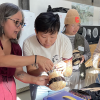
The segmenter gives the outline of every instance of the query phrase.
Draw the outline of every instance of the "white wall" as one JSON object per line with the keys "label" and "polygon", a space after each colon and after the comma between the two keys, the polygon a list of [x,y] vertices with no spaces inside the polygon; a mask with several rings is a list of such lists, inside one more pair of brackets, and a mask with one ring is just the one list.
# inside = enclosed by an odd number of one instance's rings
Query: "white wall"
{"label": "white wall", "polygon": [[6,2],[11,3],[18,5],[18,0],[0,0],[0,4],[4,3],[8,3]]}
{"label": "white wall", "polygon": [[100,7],[96,7],[95,6],[94,11],[93,24],[94,26],[98,26],[99,25],[100,27],[99,19],[100,21]]}
{"label": "white wall", "polygon": [[[71,8],[71,4],[74,3],[69,1],[63,0],[30,0],[30,11],[35,13],[36,17],[39,13],[44,12],[46,12],[49,4],[50,5],[51,5],[52,8],[60,7]],[[93,21],[93,25],[98,25],[96,26],[100,25],[100,7],[95,7],[94,5],[94,12]]]}
{"label": "white wall", "polygon": [[30,0],[30,11],[34,12],[36,16],[40,13],[43,12],[47,11],[48,5],[51,5],[52,8],[60,7],[71,8],[71,3],[73,3],[65,0]]}

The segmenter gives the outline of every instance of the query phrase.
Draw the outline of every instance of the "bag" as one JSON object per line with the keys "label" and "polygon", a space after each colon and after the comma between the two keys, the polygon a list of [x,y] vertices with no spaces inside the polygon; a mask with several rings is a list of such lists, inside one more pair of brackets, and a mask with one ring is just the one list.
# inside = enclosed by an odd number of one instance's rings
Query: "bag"
{"label": "bag", "polygon": [[72,91],[68,91],[73,94],[86,100],[91,100],[91,96],[86,92],[81,90],[75,89],[70,90]]}
{"label": "bag", "polygon": [[48,7],[47,12],[57,12],[68,13],[66,12],[70,9],[68,8],[59,7],[57,8],[51,8],[51,6],[49,4]]}

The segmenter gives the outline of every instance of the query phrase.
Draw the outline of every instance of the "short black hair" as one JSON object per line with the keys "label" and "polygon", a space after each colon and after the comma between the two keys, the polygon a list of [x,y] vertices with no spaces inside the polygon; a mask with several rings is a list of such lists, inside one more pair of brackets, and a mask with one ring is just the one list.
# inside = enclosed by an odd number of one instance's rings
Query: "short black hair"
{"label": "short black hair", "polygon": [[42,12],[44,13],[40,13],[37,17],[35,21],[35,25],[34,25],[37,32],[38,33],[39,32],[43,32],[48,33],[48,32],[52,34],[56,33],[54,32],[59,32],[60,26],[60,22],[59,15],[58,14],[54,14],[51,12]]}

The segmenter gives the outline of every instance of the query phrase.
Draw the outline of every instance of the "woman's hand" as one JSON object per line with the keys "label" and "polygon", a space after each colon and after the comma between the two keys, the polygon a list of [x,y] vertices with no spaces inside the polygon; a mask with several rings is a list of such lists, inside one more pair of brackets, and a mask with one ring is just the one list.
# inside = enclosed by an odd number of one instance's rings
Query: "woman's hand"
{"label": "woman's hand", "polygon": [[81,65],[85,59],[83,54],[82,56]]}
{"label": "woman's hand", "polygon": [[63,61],[59,62],[59,63],[55,65],[56,70],[61,71],[63,72],[66,68],[66,63]]}
{"label": "woman's hand", "polygon": [[44,76],[40,76],[36,77],[36,82],[34,83],[38,85],[49,86],[47,84],[49,83],[49,79],[48,76],[42,75]]}
{"label": "woman's hand", "polygon": [[51,70],[52,70],[53,66],[53,62],[49,59],[42,56],[37,56],[37,58],[36,62],[40,68],[41,67],[43,70],[43,71],[47,72]]}

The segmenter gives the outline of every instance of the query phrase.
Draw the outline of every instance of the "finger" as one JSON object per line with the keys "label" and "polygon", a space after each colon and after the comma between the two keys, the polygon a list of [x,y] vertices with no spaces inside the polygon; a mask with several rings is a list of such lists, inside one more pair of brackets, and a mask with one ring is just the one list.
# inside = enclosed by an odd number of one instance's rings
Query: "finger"
{"label": "finger", "polygon": [[54,65],[52,61],[50,64],[50,70],[52,70]]}
{"label": "finger", "polygon": [[56,66],[56,69],[63,68],[65,68],[67,66],[65,65],[60,64]]}
{"label": "finger", "polygon": [[51,71],[53,69],[53,65],[52,67],[50,63],[49,67]]}
{"label": "finger", "polygon": [[38,66],[41,67],[43,70],[44,71],[46,72],[47,71],[45,67],[44,68],[44,64],[43,66]]}
{"label": "finger", "polygon": [[49,59],[49,63],[47,60],[44,65],[45,67],[46,72],[52,70],[51,61]]}
{"label": "finger", "polygon": [[50,71],[51,69],[50,70],[50,65],[46,65],[46,72]]}
{"label": "finger", "polygon": [[64,66],[58,66],[60,67],[56,67],[56,69],[62,68]]}
{"label": "finger", "polygon": [[45,67],[44,70],[45,72],[49,72],[48,71]]}
{"label": "finger", "polygon": [[52,61],[50,61],[50,64],[53,68],[54,65]]}
{"label": "finger", "polygon": [[46,79],[45,80],[43,83],[43,85],[48,86],[49,85],[49,81],[50,80]]}
{"label": "finger", "polygon": [[39,81],[43,83],[48,83],[49,81],[48,76],[44,75],[42,76],[40,76]]}
{"label": "finger", "polygon": [[82,64],[83,60],[82,59],[80,63]]}
{"label": "finger", "polygon": [[60,71],[61,69],[61,71],[65,69],[66,68],[60,68],[56,70]]}
{"label": "finger", "polygon": [[82,64],[84,60],[82,60],[81,63]]}
{"label": "finger", "polygon": [[41,76],[46,80],[49,80],[49,77],[45,75]]}

